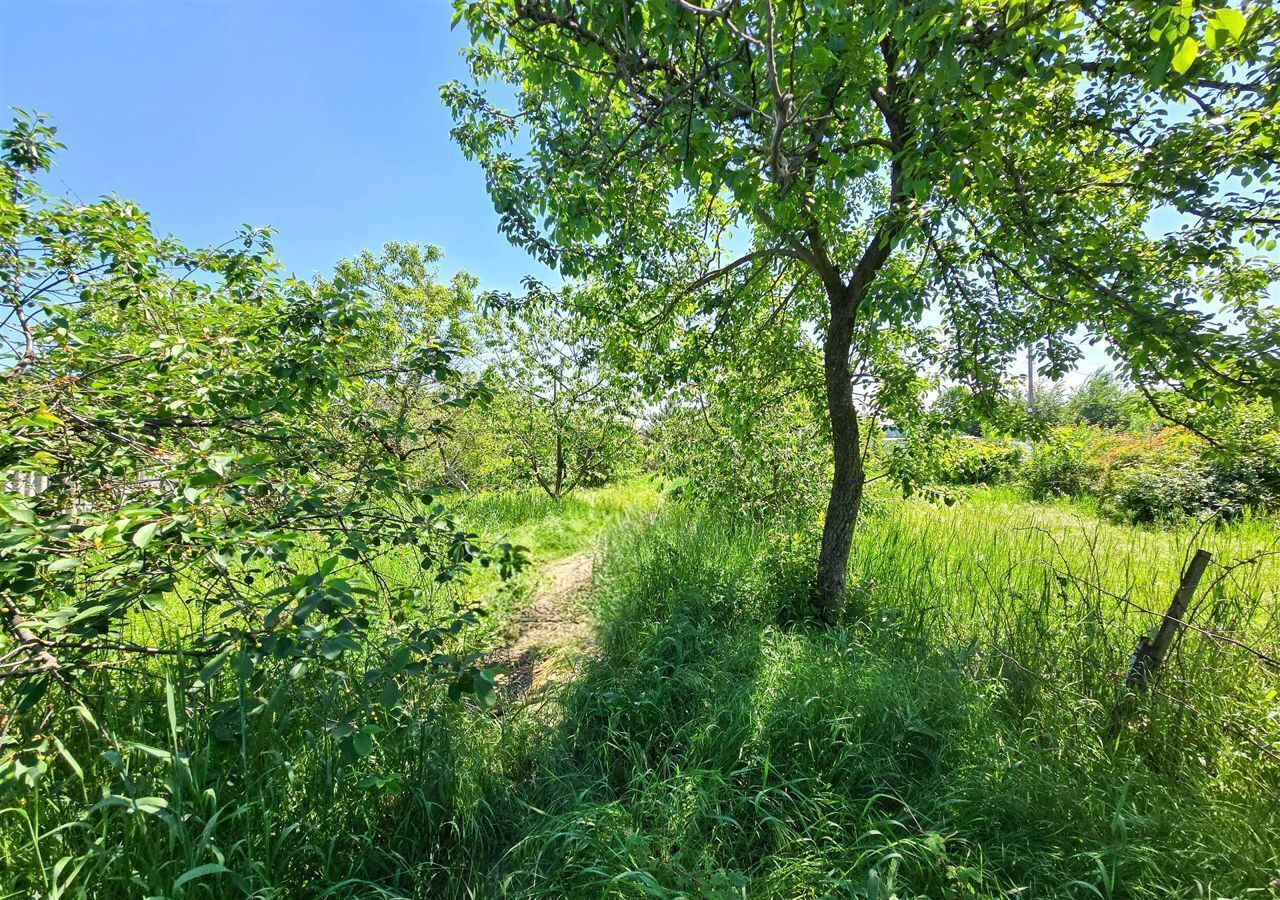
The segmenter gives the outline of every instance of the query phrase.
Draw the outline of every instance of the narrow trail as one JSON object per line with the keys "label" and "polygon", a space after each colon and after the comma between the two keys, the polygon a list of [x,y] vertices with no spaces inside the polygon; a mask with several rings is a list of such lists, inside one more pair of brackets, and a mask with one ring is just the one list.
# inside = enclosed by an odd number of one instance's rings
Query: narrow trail
{"label": "narrow trail", "polygon": [[589,548],[545,565],[539,573],[540,584],[533,593],[527,606],[513,619],[514,634],[510,642],[490,656],[488,664],[502,667],[506,671],[494,680],[504,701],[520,701],[527,695],[549,685],[563,682],[573,676],[571,662],[590,653],[595,646],[592,617],[581,600],[592,589],[595,549]]}

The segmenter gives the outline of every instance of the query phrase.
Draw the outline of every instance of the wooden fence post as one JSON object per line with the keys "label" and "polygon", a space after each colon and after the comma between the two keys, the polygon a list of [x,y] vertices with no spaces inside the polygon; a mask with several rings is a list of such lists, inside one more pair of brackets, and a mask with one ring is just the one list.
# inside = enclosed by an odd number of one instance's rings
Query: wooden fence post
{"label": "wooden fence post", "polygon": [[1120,697],[1113,711],[1109,737],[1113,740],[1131,706],[1133,694],[1146,688],[1149,679],[1162,665],[1166,659],[1175,636],[1184,623],[1186,611],[1212,556],[1204,549],[1197,550],[1182,576],[1180,584],[1167,610],[1149,634],[1140,637],[1130,662]]}

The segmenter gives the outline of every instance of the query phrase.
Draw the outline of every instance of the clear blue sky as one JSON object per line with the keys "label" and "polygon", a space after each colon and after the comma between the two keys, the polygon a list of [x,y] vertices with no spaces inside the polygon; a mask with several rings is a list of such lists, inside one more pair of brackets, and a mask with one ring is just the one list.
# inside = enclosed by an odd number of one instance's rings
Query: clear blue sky
{"label": "clear blue sky", "polygon": [[[338,259],[393,240],[435,243],[445,249],[444,273],[466,268],[488,289],[516,290],[527,273],[554,281],[556,276],[503,239],[478,166],[465,160],[449,137],[450,117],[438,98],[440,85],[467,75],[460,54],[466,30],[451,31],[449,0],[0,0],[0,106],[33,109],[52,114],[65,148],[46,187],[88,200],[113,191],[150,211],[156,228],[194,245],[221,244],[243,224],[275,226],[277,252],[288,269],[302,276],[329,270]],[[1104,363],[1100,348],[1088,349],[1085,369]]]}
{"label": "clear blue sky", "polygon": [[466,161],[449,138],[450,117],[437,96],[441,84],[466,75],[459,51],[467,39],[464,29],[451,32],[448,0],[0,0],[0,106],[38,109],[53,116],[65,145],[46,187],[87,199],[113,191],[150,211],[156,228],[196,245],[223,242],[243,223],[275,226],[277,251],[288,268],[302,275],[329,269],[338,258],[394,240],[436,243],[444,249],[446,273],[462,267],[476,274],[487,288],[516,289],[524,274],[550,274],[502,237],[478,167]]}

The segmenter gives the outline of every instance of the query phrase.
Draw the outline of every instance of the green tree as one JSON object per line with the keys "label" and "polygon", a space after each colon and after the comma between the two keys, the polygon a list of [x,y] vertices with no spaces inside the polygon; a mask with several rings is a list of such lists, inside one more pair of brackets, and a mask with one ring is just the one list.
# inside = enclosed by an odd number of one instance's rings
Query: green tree
{"label": "green tree", "polygon": [[[348,365],[366,379],[361,411],[353,413],[343,424],[363,441],[372,455],[391,454],[418,480],[466,489],[468,485],[457,439],[460,420],[474,404],[482,406],[489,400],[489,389],[482,379],[465,371],[478,346],[475,331],[477,279],[465,272],[457,272],[446,284],[440,281],[439,267],[444,252],[435,245],[390,242],[376,255],[369,250],[338,263],[331,278],[317,281],[361,292],[374,310],[369,326],[380,333],[362,347],[350,347]],[[413,358],[423,362],[431,354],[439,365],[407,365]]]}
{"label": "green tree", "polygon": [[[483,326],[487,350],[491,354],[496,396],[488,423],[498,434],[518,481],[535,483],[556,502],[581,485],[599,485],[629,465],[637,437],[629,392],[602,361],[600,340],[581,319],[568,314],[544,289],[538,288],[518,303],[497,303]],[[568,287],[562,292],[571,306],[584,288]]]}
{"label": "green tree", "polygon": [[[1018,350],[1035,340],[1042,375],[1056,377],[1074,362],[1076,329],[1106,340],[1137,384],[1171,383],[1201,401],[1235,392],[1279,398],[1277,318],[1265,301],[1275,268],[1249,251],[1275,244],[1276,47],[1280,21],[1273,7],[1102,0],[730,0],[705,4],[676,0],[456,0],[456,15],[472,32],[471,67],[479,85],[445,87],[460,147],[482,165],[506,235],[569,274],[598,274],[613,290],[610,321],[646,341],[662,334],[656,323],[702,316],[708,304],[756,303],[766,292],[740,289],[763,280],[795,284],[820,336],[834,466],[819,560],[819,613],[832,620],[842,604],[850,545],[865,480],[850,361],[860,348],[933,306],[954,339],[948,365],[963,381],[995,381]],[[495,81],[516,106],[503,110],[483,86]],[[1154,228],[1156,211],[1172,211],[1172,227]]]}
{"label": "green tree", "polygon": [[938,415],[944,428],[969,436],[980,436],[982,432],[983,413],[972,392],[962,385],[952,385],[941,392],[930,407],[932,412]]}
{"label": "green tree", "polygon": [[[4,134],[0,171],[0,279],[4,301],[3,337],[13,356],[0,388],[0,473],[43,475],[49,486],[34,496],[0,489],[0,697],[17,715],[0,728],[0,777],[39,771],[18,757],[49,737],[48,716],[80,702],[84,678],[144,658],[162,656],[207,683],[227,672],[242,681],[233,706],[258,710],[303,672],[331,666],[353,651],[365,654],[367,683],[342,695],[347,714],[329,736],[352,753],[369,753],[371,737],[360,729],[361,711],[377,703],[393,708],[408,677],[445,671],[483,692],[488,684],[464,661],[447,657],[441,646],[474,610],[424,616],[439,588],[480,556],[511,565],[513,550],[481,551],[473,536],[455,526],[433,491],[412,490],[399,457],[372,453],[349,425],[354,418],[385,423],[369,401],[366,360],[378,357],[391,322],[351,281],[341,277],[312,284],[280,276],[265,232],[253,230],[220,249],[194,249],[155,235],[139,207],[114,197],[83,205],[46,198],[36,182],[56,146],[53,130],[43,119],[26,117]],[[452,360],[434,341],[402,344],[396,360],[380,363],[379,377],[453,379]],[[391,552],[414,565],[383,570],[378,561]],[[70,704],[37,708],[51,697],[66,697]],[[208,715],[235,714],[213,703]]]}
{"label": "green tree", "polygon": [[1103,369],[1091,373],[1071,395],[1066,405],[1065,414],[1069,420],[1110,428],[1119,428],[1131,422],[1138,398],[1137,393],[1113,373]]}
{"label": "green tree", "polygon": [[1034,407],[1029,409],[1025,382],[1012,381],[976,392],[963,385],[952,385],[941,391],[931,404],[930,410],[938,416],[938,425],[947,431],[973,436],[992,435],[1013,435],[1036,436],[1048,428],[1061,424],[1066,412],[1067,394],[1064,386],[1057,382],[1036,380],[1034,384]]}

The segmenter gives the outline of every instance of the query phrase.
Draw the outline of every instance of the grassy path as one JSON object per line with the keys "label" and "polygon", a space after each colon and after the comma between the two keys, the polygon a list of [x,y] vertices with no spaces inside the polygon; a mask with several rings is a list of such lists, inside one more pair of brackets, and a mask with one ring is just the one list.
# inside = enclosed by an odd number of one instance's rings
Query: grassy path
{"label": "grassy path", "polygon": [[[651,520],[612,530],[593,577],[581,543],[567,554],[543,553],[545,587],[518,606],[514,648],[536,648],[527,698],[556,698],[554,718],[525,699],[526,717],[498,717],[504,740],[473,807],[460,896],[530,898],[892,898],[1106,897],[1110,900],[1265,896],[1280,869],[1274,766],[1218,724],[1230,720],[1274,740],[1274,704],[1246,665],[1188,639],[1160,688],[1209,714],[1193,717],[1175,703],[1152,700],[1141,725],[1114,742],[1103,741],[1105,717],[1142,616],[1087,585],[1054,577],[1051,565],[1142,599],[1165,597],[1193,539],[1231,561],[1271,545],[1268,523],[1242,523],[1216,531],[1125,529],[1065,510],[983,495],[947,508],[898,499],[864,521],[854,565],[864,613],[833,629],[779,623],[807,600],[809,538],[672,504]],[[1270,574],[1241,571],[1205,593],[1204,621],[1267,642],[1274,587]],[[558,682],[543,681],[540,662],[554,657],[563,628],[595,630],[599,646]],[[592,607],[584,627],[579,602]]]}
{"label": "grassy path", "polygon": [[519,701],[532,692],[535,696],[546,686],[562,683],[573,674],[574,666],[595,647],[594,623],[589,608],[581,601],[591,591],[596,549],[588,548],[545,564],[538,574],[539,585],[526,607],[515,615],[511,622],[513,634],[509,643],[493,655],[490,662],[506,670],[496,679],[506,700]]}

